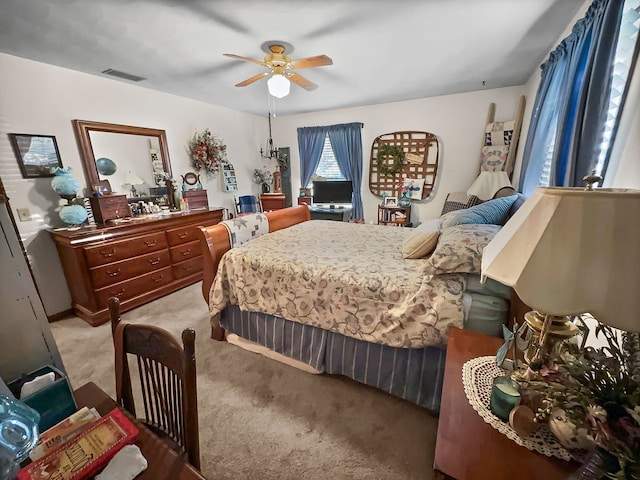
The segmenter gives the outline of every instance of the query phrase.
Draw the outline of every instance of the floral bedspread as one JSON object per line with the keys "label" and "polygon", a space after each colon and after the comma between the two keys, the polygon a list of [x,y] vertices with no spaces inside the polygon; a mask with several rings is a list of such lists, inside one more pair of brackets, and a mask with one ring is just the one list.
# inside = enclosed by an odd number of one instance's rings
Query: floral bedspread
{"label": "floral bedspread", "polygon": [[463,326],[462,294],[466,285],[466,276],[462,274],[428,275],[427,259],[403,259],[400,250],[403,241],[413,233],[410,229],[340,222],[313,220],[265,235],[228,251],[221,260],[210,294],[210,309],[212,316],[218,313],[228,304],[237,304],[242,310],[262,312],[340,333],[361,340],[396,347],[415,348],[446,343],[446,332],[449,325]]}

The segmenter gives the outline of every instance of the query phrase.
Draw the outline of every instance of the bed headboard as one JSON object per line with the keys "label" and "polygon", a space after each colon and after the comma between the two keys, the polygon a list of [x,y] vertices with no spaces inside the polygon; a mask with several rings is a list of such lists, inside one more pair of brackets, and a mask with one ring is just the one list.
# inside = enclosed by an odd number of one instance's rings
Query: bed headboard
{"label": "bed headboard", "polygon": [[[220,259],[230,248],[229,232],[225,226],[221,224],[218,224],[206,227],[199,227],[198,236],[200,240],[203,254],[203,274],[202,293],[206,303],[209,304],[209,293],[215,277]],[[306,204],[269,212],[265,214],[269,221],[269,233],[278,230],[306,221],[310,220],[310,213]]]}

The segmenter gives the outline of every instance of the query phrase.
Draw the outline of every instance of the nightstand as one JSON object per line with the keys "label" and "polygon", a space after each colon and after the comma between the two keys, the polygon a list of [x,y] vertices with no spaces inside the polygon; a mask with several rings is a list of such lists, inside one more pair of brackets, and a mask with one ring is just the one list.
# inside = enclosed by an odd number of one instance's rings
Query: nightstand
{"label": "nightstand", "polygon": [[450,326],[448,333],[447,353],[435,453],[434,468],[440,479],[474,480],[480,478],[494,479],[545,480],[565,479],[580,466],[576,463],[547,457],[517,444],[485,422],[471,406],[465,394],[462,379],[462,365],[468,360],[481,356],[494,355],[503,342],[502,339]]}

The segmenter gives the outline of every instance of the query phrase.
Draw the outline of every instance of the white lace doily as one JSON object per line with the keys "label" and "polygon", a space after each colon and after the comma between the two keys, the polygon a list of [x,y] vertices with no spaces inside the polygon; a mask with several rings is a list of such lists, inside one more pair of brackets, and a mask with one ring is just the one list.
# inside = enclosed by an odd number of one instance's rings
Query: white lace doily
{"label": "white lace doily", "polygon": [[462,370],[462,378],[465,392],[471,405],[484,421],[519,445],[538,452],[550,457],[556,457],[568,461],[572,458],[569,451],[560,445],[548,428],[547,424],[540,424],[536,430],[527,438],[520,437],[511,427],[508,423],[501,420],[490,411],[490,398],[493,378],[509,373],[495,364],[495,356],[486,356],[472,359],[464,364]]}

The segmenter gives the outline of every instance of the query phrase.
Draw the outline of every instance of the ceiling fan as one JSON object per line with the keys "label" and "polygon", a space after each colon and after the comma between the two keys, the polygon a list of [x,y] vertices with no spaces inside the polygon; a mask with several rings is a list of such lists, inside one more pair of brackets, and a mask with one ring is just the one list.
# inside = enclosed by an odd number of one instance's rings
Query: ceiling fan
{"label": "ceiling fan", "polygon": [[318,86],[306,78],[295,72],[295,70],[313,67],[331,65],[333,64],[332,59],[326,55],[321,55],[294,60],[285,54],[285,47],[280,44],[272,44],[268,46],[270,52],[264,57],[264,61],[259,61],[254,59],[233,54],[223,54],[224,56],[259,65],[270,69],[270,71],[264,72],[253,76],[235,85],[237,87],[243,87],[251,84],[272,74],[267,83],[270,94],[278,98],[282,98],[289,94],[290,86],[290,81],[308,91],[315,90]]}

